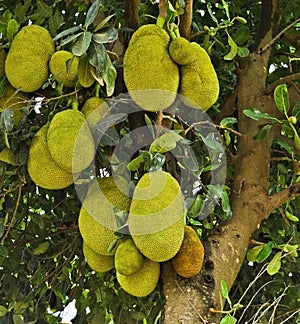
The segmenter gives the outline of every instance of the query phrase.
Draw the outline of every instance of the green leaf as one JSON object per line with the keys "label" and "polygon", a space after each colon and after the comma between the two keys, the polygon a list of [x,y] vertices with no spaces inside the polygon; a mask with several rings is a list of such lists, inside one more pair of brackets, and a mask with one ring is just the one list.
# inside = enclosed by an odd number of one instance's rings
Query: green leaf
{"label": "green leaf", "polygon": [[81,32],[77,33],[78,34],[68,36],[67,38],[60,43],[60,46],[63,46],[71,42],[75,39],[76,39],[80,36],[83,35],[84,32]]}
{"label": "green leaf", "polygon": [[96,74],[97,78],[103,78],[103,74],[104,74],[107,62],[107,53],[105,48],[103,44],[95,44],[93,47],[93,49],[89,57],[89,63],[93,66],[94,66],[96,70]]}
{"label": "green leaf", "polygon": [[209,14],[214,22],[218,25],[219,25],[218,22],[218,21],[213,12],[211,3],[207,3],[207,9]]}
{"label": "green leaf", "polygon": [[134,171],[138,170],[141,165],[144,161],[143,155],[139,155],[139,156],[135,158],[129,162],[127,167],[129,171]]}
{"label": "green leaf", "polygon": [[18,315],[14,314],[13,317],[13,323],[16,324],[24,324],[24,321],[22,316],[20,315]]}
{"label": "green leaf", "polygon": [[88,31],[82,34],[77,41],[72,47],[72,53],[76,56],[80,56],[87,52],[88,48],[89,48],[92,38],[92,33]]}
{"label": "green leaf", "polygon": [[224,219],[225,217],[223,216],[222,220],[229,220],[232,216],[232,212],[229,198],[228,193],[224,190],[221,197],[221,201],[222,209],[226,216],[226,219]]}
{"label": "green leaf", "polygon": [[288,153],[292,155],[294,151],[292,146],[290,145],[286,142],[278,138],[277,138],[274,140],[274,144],[277,144]]}
{"label": "green leaf", "polygon": [[0,223],[0,239],[2,237],[5,231],[5,227],[4,227],[3,223]]}
{"label": "green leaf", "polygon": [[91,72],[92,67],[93,68],[89,62],[89,58],[87,55],[85,56],[80,57],[79,61],[77,74],[78,78],[78,80],[82,86],[87,88],[91,86],[95,81],[95,80]]}
{"label": "green leaf", "polygon": [[106,146],[114,146],[118,144],[120,140],[119,137],[118,133],[114,127],[109,127],[103,135],[101,139],[101,143]]}
{"label": "green leaf", "polygon": [[237,118],[233,117],[227,117],[223,119],[222,119],[220,123],[220,127],[222,128],[226,128],[231,127],[236,123],[237,123]]}
{"label": "green leaf", "polygon": [[17,33],[19,29],[19,25],[17,21],[14,19],[10,19],[7,25],[7,35],[6,35],[9,42],[11,42],[12,41],[14,37]]}
{"label": "green leaf", "polygon": [[8,133],[12,131],[14,126],[14,122],[13,118],[14,112],[11,108],[6,108],[1,112],[0,119],[0,130],[4,133]]}
{"label": "green leaf", "polygon": [[299,218],[295,216],[286,210],[285,213],[286,217],[290,220],[294,222],[298,222],[299,220]]}
{"label": "green leaf", "polygon": [[33,250],[33,254],[35,255],[39,255],[45,253],[48,249],[50,245],[51,244],[47,241],[46,241],[42,243],[39,246]]}
{"label": "green leaf", "polygon": [[200,214],[203,203],[203,198],[199,195],[197,195],[192,204],[188,210],[188,215],[193,218],[197,217]]}
{"label": "green leaf", "polygon": [[289,111],[290,107],[289,95],[287,87],[285,84],[281,84],[276,87],[274,91],[274,99],[276,106],[280,112],[285,114]]}
{"label": "green leaf", "polygon": [[103,28],[108,22],[115,14],[114,14],[107,16],[104,20],[99,23],[97,27],[93,30],[94,33]]}
{"label": "green leaf", "polygon": [[255,108],[251,108],[249,109],[245,109],[243,110],[243,114],[250,118],[258,121],[264,119],[272,121],[278,121],[278,119],[272,116],[267,113],[264,113],[259,110],[260,109]]}
{"label": "green leaf", "polygon": [[157,152],[160,153],[165,153],[169,151],[170,151],[176,147],[177,143],[181,138],[182,137],[175,132],[168,132],[155,139],[150,146],[149,151],[151,153]]}
{"label": "green leaf", "polygon": [[20,2],[18,3],[15,8],[15,13],[17,17],[18,17],[20,21],[23,21],[26,17],[27,12],[31,5],[32,0],[24,0],[26,1]]}
{"label": "green leaf", "polygon": [[5,307],[1,305],[0,306],[0,317],[2,317],[6,315],[8,311],[9,310]]}
{"label": "green leaf", "polygon": [[242,57],[247,57],[250,53],[249,49],[245,47],[238,47],[237,49],[237,53],[240,57],[244,58]]}
{"label": "green leaf", "polygon": [[239,16],[237,16],[232,19],[235,20],[236,20],[243,24],[246,24],[247,22],[248,21],[244,18]]}
{"label": "green leaf", "polygon": [[247,260],[250,262],[256,262],[257,258],[259,254],[262,250],[264,247],[263,243],[262,245],[258,245],[254,247],[249,250],[248,249],[247,256]]}
{"label": "green leaf", "polygon": [[0,245],[0,256],[7,257],[9,256],[9,253],[7,249],[3,244],[2,242]]}
{"label": "green leaf", "polygon": [[279,271],[281,267],[281,263],[282,251],[278,252],[277,252],[269,263],[267,267],[267,271],[269,275],[273,276],[275,274]]}
{"label": "green leaf", "polygon": [[103,43],[107,43],[115,41],[118,39],[118,30],[113,27],[107,27],[100,32],[102,33],[93,34],[93,41],[94,41],[99,44]]}
{"label": "green leaf", "polygon": [[293,108],[292,113],[293,116],[297,117],[300,112],[300,100],[296,102]]}
{"label": "green leaf", "polygon": [[84,25],[86,27],[90,26],[94,21],[97,16],[99,9],[101,3],[100,0],[96,0],[91,6],[88,11],[86,17]]}
{"label": "green leaf", "polygon": [[238,50],[238,46],[237,45],[228,33],[228,43],[230,46],[230,52],[225,55],[224,58],[226,60],[232,60],[236,55]]}
{"label": "green leaf", "polygon": [[236,319],[229,314],[226,315],[226,316],[221,319],[220,324],[233,324],[237,323],[237,319]]}
{"label": "green leaf", "polygon": [[254,137],[253,135],[253,139],[259,141],[264,139],[268,134],[269,133],[272,126],[271,124],[268,124],[264,126],[263,127]]}
{"label": "green leaf", "polygon": [[39,14],[43,17],[47,18],[51,16],[52,14],[52,10],[50,6],[44,2],[40,0],[38,0],[37,3],[37,7]]}
{"label": "green leaf", "polygon": [[288,244],[284,244],[284,246],[282,248],[284,252],[288,253],[290,253],[288,254],[295,258],[299,257],[298,256],[298,252],[297,251],[299,247],[299,245],[298,244],[292,245]]}
{"label": "green leaf", "polygon": [[298,148],[300,151],[300,139],[298,135],[298,134],[295,133],[294,136],[294,144],[297,150]]}
{"label": "green leaf", "polygon": [[227,285],[225,281],[223,280],[221,280],[221,291],[222,297],[226,299],[227,301],[229,298],[229,293]]}
{"label": "green leaf", "polygon": [[81,26],[76,26],[69,28],[61,32],[53,38],[53,41],[56,41],[63,37],[74,33],[81,29]]}
{"label": "green leaf", "polygon": [[157,153],[149,162],[147,166],[147,168],[145,165],[145,169],[150,172],[153,172],[160,169],[164,164],[165,162],[165,156],[161,154]]}
{"label": "green leaf", "polygon": [[106,85],[106,93],[108,97],[112,96],[115,88],[115,83],[117,75],[117,74],[116,70],[109,57],[107,53],[106,55],[106,67],[104,75],[103,73],[103,78]]}
{"label": "green leaf", "polygon": [[256,259],[257,264],[258,263],[261,263],[265,261],[270,255],[272,252],[273,246],[274,248],[274,243],[271,241],[266,244],[263,245],[263,249],[261,251],[258,255]]}

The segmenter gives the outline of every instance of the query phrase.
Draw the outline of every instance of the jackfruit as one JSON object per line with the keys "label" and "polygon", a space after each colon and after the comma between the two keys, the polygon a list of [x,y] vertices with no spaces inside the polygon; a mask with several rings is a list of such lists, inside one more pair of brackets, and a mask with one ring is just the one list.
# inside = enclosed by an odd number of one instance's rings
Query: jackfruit
{"label": "jackfruit", "polygon": [[160,263],[152,261],[148,259],[145,259],[142,267],[137,271],[131,275],[127,276],[128,275],[123,275],[118,272],[116,272],[118,282],[123,290],[127,292],[127,293],[136,297],[144,297],[150,294],[157,286],[160,274]]}
{"label": "jackfruit", "polygon": [[28,99],[23,92],[18,92],[16,94],[16,89],[14,89],[9,83],[5,88],[3,96],[0,99],[0,109],[11,108],[14,112],[13,119],[16,125],[18,123],[20,119],[24,116],[21,110],[27,106],[26,102]]}
{"label": "jackfruit", "polygon": [[130,199],[127,195],[120,191],[114,181],[113,177],[105,177],[93,182],[90,186],[81,208],[78,221],[79,223],[79,229],[84,242],[97,253],[104,255],[115,255],[116,247],[111,251],[109,251],[112,242],[117,240],[120,237],[114,233],[119,229],[115,215],[115,209],[126,212],[129,211]]}
{"label": "jackfruit", "polygon": [[92,270],[99,272],[106,272],[114,268],[114,256],[104,255],[99,254],[94,251],[87,245],[83,242],[83,253],[85,257],[86,261]]}
{"label": "jackfruit", "polygon": [[55,114],[50,123],[50,124],[47,136],[47,140],[50,153],[55,162],[64,170],[69,173],[79,174],[84,169],[90,165],[94,157],[95,150],[94,143],[89,127],[83,114],[79,111],[75,109],[66,109]]}
{"label": "jackfruit", "polygon": [[2,161],[10,164],[14,166],[18,165],[17,164],[15,160],[14,155],[11,149],[7,147],[6,147],[1,151],[0,152],[0,161]]}
{"label": "jackfruit", "polygon": [[44,28],[35,24],[22,27],[14,38],[12,42],[5,61],[5,73],[11,85],[15,88],[20,88],[24,92],[32,92],[37,90],[48,80],[49,72],[48,63],[55,49],[50,33]]}
{"label": "jackfruit", "polygon": [[81,110],[81,111],[85,116],[91,128],[95,127],[101,120],[105,115],[109,109],[109,107],[105,102],[105,100],[97,97],[89,97],[85,102]]}
{"label": "jackfruit", "polygon": [[0,78],[4,77],[5,75],[5,67],[6,51],[4,49],[0,49]]}
{"label": "jackfruit", "polygon": [[189,41],[183,37],[175,37],[171,42],[169,46],[169,53],[171,57],[177,64],[182,65],[186,65],[191,63],[195,56],[193,47]]}
{"label": "jackfruit", "polygon": [[54,53],[51,57],[49,63],[49,67],[50,71],[54,78],[58,83],[62,83],[66,87],[74,87],[76,83],[78,70],[78,66],[79,58],[75,56],[70,52],[63,50],[59,50]]}
{"label": "jackfruit", "polygon": [[204,258],[204,248],[202,243],[197,234],[191,226],[186,226],[185,228],[183,241],[179,251],[172,260],[172,263],[176,273],[185,278],[190,278],[195,276],[201,271]]}
{"label": "jackfruit", "polygon": [[43,188],[48,189],[55,190],[64,188],[72,184],[73,180],[73,175],[63,170],[56,164],[52,158],[48,149],[47,140],[47,134],[49,126],[49,122],[39,129],[32,139],[29,149],[28,162],[27,161],[28,172],[32,180],[39,186]]}
{"label": "jackfruit", "polygon": [[171,259],[179,251],[184,235],[185,208],[182,194],[178,182],[169,173],[160,170],[147,173],[138,181],[134,191],[128,219],[128,225],[130,233],[135,244],[142,254],[153,261],[162,262]]}
{"label": "jackfruit", "polygon": [[205,50],[198,44],[193,42],[191,45],[193,48],[195,56],[194,60],[188,65],[181,66],[181,79],[180,83],[179,92],[183,97],[181,97],[184,102],[189,106],[193,108],[206,110],[210,108],[216,101],[218,97],[219,93],[219,84],[217,75],[212,64],[209,56]]}
{"label": "jackfruit", "polygon": [[118,272],[123,275],[131,275],[137,271],[142,267],[144,261],[144,257],[143,256],[137,248],[131,238],[127,238],[119,244],[116,250],[115,259],[115,267]]}
{"label": "jackfruit", "polygon": [[123,65],[124,69],[124,81],[131,98],[143,109],[149,111],[158,111],[163,110],[170,106],[174,101],[176,97],[179,84],[179,70],[176,64],[170,57],[168,52],[169,36],[165,30],[153,24],[149,24],[141,27],[134,33],[126,51],[124,57]]}

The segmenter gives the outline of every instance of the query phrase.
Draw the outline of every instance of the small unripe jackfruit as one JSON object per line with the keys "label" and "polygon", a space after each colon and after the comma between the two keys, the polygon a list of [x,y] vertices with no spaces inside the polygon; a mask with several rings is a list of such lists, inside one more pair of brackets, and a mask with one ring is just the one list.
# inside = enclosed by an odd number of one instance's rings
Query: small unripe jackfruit
{"label": "small unripe jackfruit", "polygon": [[144,259],[143,255],[140,252],[135,245],[132,239],[128,238],[119,244],[116,250],[115,259],[115,267],[118,272],[123,275],[131,275],[137,271],[142,267]]}
{"label": "small unripe jackfruit", "polygon": [[95,150],[94,143],[90,129],[83,114],[79,111],[74,109],[67,109],[57,113],[51,120],[47,136],[47,140],[50,153],[55,162],[64,170],[75,175],[79,173],[90,165],[94,157]]}
{"label": "small unripe jackfruit", "polygon": [[48,149],[47,140],[47,134],[49,126],[49,122],[39,129],[32,139],[29,149],[28,164],[28,172],[32,180],[38,185],[43,188],[55,190],[64,188],[70,185],[73,181],[73,175],[63,170],[56,164],[52,158]]}
{"label": "small unripe jackfruit", "polygon": [[86,244],[97,253],[104,255],[111,255],[115,254],[116,248],[110,250],[113,241],[116,241],[119,237],[115,233],[118,229],[118,225],[116,221],[115,212],[115,208],[125,212],[129,210],[130,198],[118,189],[118,188],[114,181],[113,177],[106,177],[92,183],[83,202],[78,219],[80,233],[85,243]]}
{"label": "small unripe jackfruit", "polygon": [[169,37],[166,31],[154,24],[150,24],[141,27],[134,33],[126,51],[124,57],[124,81],[131,97],[139,106],[145,110],[152,111],[158,111],[163,110],[170,106],[175,100],[179,84],[179,71],[177,66],[174,61],[170,58],[168,51]]}
{"label": "small unripe jackfruit", "polygon": [[91,128],[92,128],[97,125],[105,115],[110,107],[105,103],[105,100],[97,97],[89,97],[85,102],[81,110],[81,111],[85,116]]}
{"label": "small unripe jackfruit", "polygon": [[187,65],[181,66],[181,78],[179,92],[183,97],[181,97],[182,99],[187,105],[197,109],[202,109],[205,111],[211,107],[216,101],[218,97],[219,93],[219,84],[217,75],[212,64],[209,56],[205,50],[198,44],[193,42],[191,45],[193,47],[195,58],[191,63]]}
{"label": "small unripe jackfruit", "polygon": [[169,53],[171,57],[177,64],[182,65],[186,65],[191,63],[195,56],[193,47],[189,41],[183,37],[175,37],[171,42],[169,46]]}
{"label": "small unripe jackfruit", "polygon": [[139,180],[134,191],[128,219],[128,224],[130,233],[135,244],[140,251],[144,255],[152,261],[161,262],[173,258],[180,248],[184,234],[184,224],[185,210],[183,198],[178,182],[168,173],[160,170],[147,173]]}
{"label": "small unripe jackfruit", "polygon": [[0,49],[0,78],[4,77],[5,75],[5,63],[6,55],[7,55],[5,50],[4,49]]}
{"label": "small unripe jackfruit", "polygon": [[83,242],[83,253],[89,266],[95,271],[100,272],[106,272],[114,268],[114,256],[106,255],[102,255],[97,253],[91,249],[88,245]]}
{"label": "small unripe jackfruit", "polygon": [[116,273],[118,282],[124,291],[131,295],[138,297],[144,297],[150,294],[154,290],[157,285],[159,279],[160,273],[160,263],[145,259],[142,267],[137,271],[131,275],[127,276],[128,275],[123,275],[117,272]]}
{"label": "small unripe jackfruit", "polygon": [[201,271],[204,258],[204,248],[197,234],[191,226],[185,226],[184,237],[182,244],[179,251],[172,260],[172,263],[176,273],[185,278],[190,278],[197,275]]}
{"label": "small unripe jackfruit", "polygon": [[52,55],[49,62],[49,67],[50,71],[54,78],[58,83],[62,82],[65,87],[74,87],[77,79],[78,67],[79,58],[75,56],[70,52],[63,50],[59,50]]}
{"label": "small unripe jackfruit", "polygon": [[35,24],[22,27],[12,41],[10,48],[5,61],[5,73],[11,85],[15,88],[20,88],[24,92],[32,92],[37,90],[48,80],[49,72],[48,63],[52,54],[54,53],[54,45],[50,33],[44,28]]}

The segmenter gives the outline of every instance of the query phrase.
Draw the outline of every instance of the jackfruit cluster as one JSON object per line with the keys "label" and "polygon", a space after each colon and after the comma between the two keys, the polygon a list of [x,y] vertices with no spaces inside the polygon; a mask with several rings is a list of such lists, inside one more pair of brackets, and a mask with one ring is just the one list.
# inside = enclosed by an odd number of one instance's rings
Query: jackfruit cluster
{"label": "jackfruit cluster", "polygon": [[55,80],[59,83],[62,83],[66,87],[74,87],[76,83],[77,79],[78,69],[79,58],[75,56],[70,52],[63,50],[59,50],[54,53],[51,57],[49,62],[49,66],[50,72]]}
{"label": "jackfruit cluster", "polygon": [[12,42],[5,60],[5,73],[11,85],[15,88],[20,88],[24,92],[33,92],[39,89],[47,80],[49,76],[49,69],[48,64],[51,57],[55,50],[54,44],[48,30],[38,25],[33,24],[24,27],[16,34]]}

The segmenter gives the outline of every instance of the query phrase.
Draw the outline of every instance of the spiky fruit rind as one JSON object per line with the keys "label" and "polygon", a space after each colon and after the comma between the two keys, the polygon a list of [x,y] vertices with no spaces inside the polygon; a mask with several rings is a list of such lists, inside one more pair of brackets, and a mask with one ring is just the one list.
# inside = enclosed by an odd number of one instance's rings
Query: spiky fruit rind
{"label": "spiky fruit rind", "polygon": [[127,276],[128,275],[123,275],[117,272],[116,273],[118,281],[123,290],[127,292],[127,293],[136,297],[144,297],[148,296],[152,292],[153,292],[157,285],[159,279],[160,273],[160,263],[152,261],[148,259],[145,259],[142,267],[137,271],[131,275]]}
{"label": "spiky fruit rind", "polygon": [[137,271],[142,267],[144,261],[144,257],[143,256],[137,248],[131,238],[128,238],[119,244],[116,250],[115,259],[115,267],[118,272],[123,275],[131,275]]}
{"label": "spiky fruit rind", "polygon": [[176,273],[185,278],[190,278],[196,276],[201,271],[204,258],[204,247],[202,243],[197,234],[191,226],[185,226],[184,238],[182,244],[179,251],[172,260],[172,263]]}
{"label": "spiky fruit rind", "polygon": [[5,61],[5,73],[11,85],[15,88],[20,88],[24,92],[32,92],[38,90],[48,80],[49,72],[48,63],[52,54],[54,53],[54,45],[50,34],[46,28],[33,24],[21,28],[12,41],[10,48]]}
{"label": "spiky fruit rind", "polygon": [[135,244],[142,254],[153,261],[162,262],[171,259],[179,250],[183,239],[184,233],[185,209],[183,198],[178,182],[172,177],[170,173],[159,170],[144,174],[137,184],[134,191],[128,219],[128,227]]}
{"label": "spiky fruit rind", "polygon": [[39,129],[32,139],[29,149],[28,162],[27,164],[28,168],[28,172],[32,180],[39,186],[43,188],[48,189],[55,190],[62,189],[72,184],[73,180],[73,175],[61,169],[55,162],[52,158],[48,149],[47,140],[47,135],[49,124],[47,123]]}
{"label": "spiky fruit rind", "polygon": [[95,127],[102,119],[108,111],[110,107],[106,104],[104,99],[97,97],[89,97],[85,102],[81,110],[81,111],[85,116],[91,128]]}
{"label": "spiky fruit rind", "polygon": [[187,65],[181,66],[181,78],[179,92],[182,96],[181,98],[185,103],[193,108],[206,110],[210,108],[216,101],[218,97],[219,93],[219,85],[218,78],[209,56],[205,49],[198,44],[193,42],[191,45],[193,47],[195,55],[195,59],[191,63]]}
{"label": "spiky fruit rind", "polygon": [[83,242],[83,253],[87,262],[91,269],[98,272],[106,272],[114,268],[114,256],[106,255],[102,255],[92,250],[88,245]]}
{"label": "spiky fruit rind", "polygon": [[171,57],[177,64],[182,65],[186,65],[191,63],[195,57],[195,55],[193,47],[189,41],[183,37],[176,37],[170,42],[169,49],[169,53]]}
{"label": "spiky fruit rind", "polygon": [[49,63],[49,67],[50,71],[54,78],[58,83],[62,83],[66,87],[74,87],[76,83],[77,78],[79,58],[75,56],[70,52],[63,50],[59,50],[54,53],[51,57]]}

